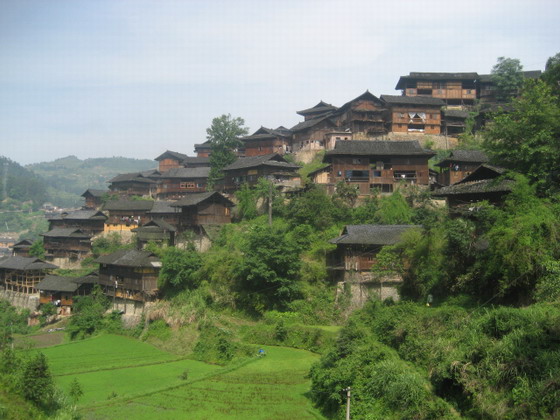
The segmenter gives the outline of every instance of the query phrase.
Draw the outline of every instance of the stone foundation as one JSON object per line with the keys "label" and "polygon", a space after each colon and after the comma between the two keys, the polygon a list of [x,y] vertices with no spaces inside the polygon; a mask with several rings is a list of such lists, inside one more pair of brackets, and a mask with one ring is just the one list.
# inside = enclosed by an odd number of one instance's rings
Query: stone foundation
{"label": "stone foundation", "polygon": [[24,309],[27,309],[31,311],[36,311],[39,306],[39,294],[31,294],[31,295],[13,291],[4,290],[0,290],[0,299],[6,300],[13,306]]}

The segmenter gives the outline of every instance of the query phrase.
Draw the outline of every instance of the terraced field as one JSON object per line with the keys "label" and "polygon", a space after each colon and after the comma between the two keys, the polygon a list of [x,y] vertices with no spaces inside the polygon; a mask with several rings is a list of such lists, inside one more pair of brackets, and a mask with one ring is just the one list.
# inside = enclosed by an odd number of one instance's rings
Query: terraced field
{"label": "terraced field", "polygon": [[[79,409],[85,419],[290,419],[314,419],[322,417],[313,407],[305,395],[309,387],[309,381],[305,378],[310,366],[319,356],[305,351],[281,347],[265,346],[266,356],[247,359],[226,367],[211,365],[188,359],[179,359],[146,343],[120,336],[106,335],[83,341],[42,349],[48,359],[58,385],[67,390],[71,381],[77,377],[85,393],[79,402]],[[180,376],[185,370],[188,374],[186,380]]]}

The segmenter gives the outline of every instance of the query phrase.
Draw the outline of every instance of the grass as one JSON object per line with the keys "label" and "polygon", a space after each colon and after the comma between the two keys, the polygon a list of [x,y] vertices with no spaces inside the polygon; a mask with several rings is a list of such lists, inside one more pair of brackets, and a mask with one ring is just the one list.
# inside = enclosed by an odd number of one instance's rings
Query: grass
{"label": "grass", "polygon": [[[319,358],[311,352],[282,347],[264,346],[266,357],[251,357],[223,367],[186,359],[179,359],[174,355],[158,349],[147,343],[127,337],[106,334],[89,339],[40,349],[48,358],[57,385],[66,392],[75,377],[80,384],[84,393],[78,404],[78,408],[84,419],[181,419],[284,419],[288,418],[309,419],[322,418],[306,396],[310,384],[306,376],[311,364]],[[188,374],[186,379],[180,377],[185,370]]]}
{"label": "grass", "polygon": [[166,362],[174,361],[178,358],[171,354],[157,349],[149,344],[141,342],[132,338],[114,335],[103,335],[92,338],[42,349],[49,362],[53,376],[69,375],[97,371],[119,369],[144,365],[153,365]]}
{"label": "grass", "polygon": [[306,377],[309,367],[318,357],[307,351],[279,347],[265,346],[267,356],[250,360],[239,366],[218,370],[202,380],[189,380],[186,384],[155,392],[113,402],[109,401],[105,405],[82,409],[85,419],[107,419],[122,418],[149,419],[176,419],[180,418],[199,419],[285,419],[289,418],[306,419],[323,418],[313,407],[305,395],[309,388],[309,382]]}

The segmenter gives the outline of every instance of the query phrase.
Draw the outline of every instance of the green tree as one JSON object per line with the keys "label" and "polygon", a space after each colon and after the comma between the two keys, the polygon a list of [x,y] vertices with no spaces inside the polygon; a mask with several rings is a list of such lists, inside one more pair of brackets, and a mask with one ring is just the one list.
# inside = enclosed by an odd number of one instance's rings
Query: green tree
{"label": "green tree", "polygon": [[495,94],[498,101],[505,102],[516,96],[523,85],[524,79],[522,71],[523,68],[519,60],[505,57],[499,57],[496,65],[492,68],[491,79],[495,87]]}
{"label": "green tree", "polygon": [[21,377],[21,383],[20,387],[23,397],[39,406],[45,406],[50,404],[55,391],[54,384],[48,365],[46,357],[43,353],[38,353],[33,357],[24,365]]}
{"label": "green tree", "polygon": [[544,80],[551,88],[553,92],[556,96],[560,96],[560,53],[557,54],[549,58],[546,63],[545,70],[542,76],[542,80]]}
{"label": "green tree", "polygon": [[292,226],[306,224],[320,230],[325,229],[338,222],[348,220],[350,211],[346,206],[335,205],[332,199],[321,189],[317,185],[311,184],[308,189],[299,196],[292,199],[290,203],[286,208],[286,218],[291,222]]}
{"label": "green tree", "polygon": [[300,267],[299,247],[287,238],[285,231],[277,226],[259,225],[252,227],[246,236],[246,240],[241,246],[244,257],[234,270],[235,281],[243,301],[246,306],[258,312],[268,309],[284,309],[288,303],[299,295],[297,284]]}
{"label": "green tree", "polygon": [[211,148],[210,163],[211,169],[208,181],[209,185],[213,186],[218,179],[222,178],[222,169],[235,161],[236,157],[235,151],[243,145],[240,137],[248,134],[248,129],[244,126],[245,122],[241,117],[232,118],[230,114],[224,115],[214,118],[210,127],[206,130],[207,134],[207,139],[210,143]]}
{"label": "green tree", "polygon": [[379,206],[375,214],[375,216],[377,223],[384,224],[411,224],[412,222],[413,211],[408,204],[404,196],[397,190],[393,194],[382,197],[379,201]]}
{"label": "green tree", "polygon": [[165,249],[161,258],[162,264],[159,276],[158,283],[159,288],[165,293],[176,292],[183,289],[195,289],[198,285],[198,280],[196,274],[199,269],[202,265],[201,255],[192,248],[188,250],[183,250],[173,247]]}
{"label": "green tree", "polygon": [[512,100],[509,112],[498,112],[486,126],[483,133],[485,149],[489,152],[493,163],[524,174],[541,189],[558,189],[560,161],[560,103],[552,93],[550,86],[540,80],[528,82],[519,97]]}
{"label": "green tree", "polygon": [[81,338],[91,335],[103,328],[103,318],[104,314],[111,304],[100,288],[97,284],[90,295],[84,296],[79,296],[74,298],[73,312],[74,312],[66,329],[72,339]]}
{"label": "green tree", "polygon": [[83,394],[83,390],[82,387],[77,378],[74,378],[70,384],[68,394],[73,403],[76,404]]}
{"label": "green tree", "polygon": [[45,251],[46,253],[42,240],[36,240],[32,245],[29,250],[29,254],[30,256],[42,259],[46,258],[45,257]]}

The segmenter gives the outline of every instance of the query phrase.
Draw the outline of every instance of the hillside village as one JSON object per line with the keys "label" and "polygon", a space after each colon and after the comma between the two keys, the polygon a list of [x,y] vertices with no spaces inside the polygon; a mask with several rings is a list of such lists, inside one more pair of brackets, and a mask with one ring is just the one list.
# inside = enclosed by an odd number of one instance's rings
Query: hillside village
{"label": "hillside village", "polygon": [[[90,337],[102,330],[151,339],[166,351],[173,342],[179,355],[222,366],[265,355],[262,346],[256,357],[254,345],[283,346],[322,354],[304,374],[314,406],[328,418],[342,418],[347,398],[340,390],[357,392],[353,416],[365,419],[372,411],[386,418],[554,418],[558,413],[558,340],[558,243],[559,221],[555,172],[542,165],[542,150],[528,158],[528,166],[519,170],[520,150],[497,150],[505,126],[510,128],[524,110],[521,100],[557,106],[557,98],[540,71],[521,72],[524,85],[504,101],[491,75],[473,73],[412,73],[400,77],[395,87],[401,94],[376,96],[368,91],[338,107],[322,100],[296,113],[304,120],[292,127],[265,128],[229,139],[231,159],[216,170],[216,156],[224,150],[213,138],[195,145],[193,152],[162,150],[151,170],[120,174],[108,180],[108,188],[83,191],[83,207],[48,213],[48,227],[41,240],[6,243],[12,255],[0,259],[0,298],[29,311],[30,326],[62,325],[71,340]],[[229,114],[214,119],[235,125]],[[132,402],[109,395],[116,405]],[[534,134],[541,127],[527,123]],[[483,148],[479,135],[487,136]]]}
{"label": "hillside village", "polygon": [[[502,175],[503,170],[487,165],[488,157],[479,150],[455,150],[431,168],[428,161],[437,154],[428,148],[454,150],[476,100],[485,112],[478,113],[477,118],[482,121],[486,112],[498,106],[490,76],[472,73],[412,73],[399,78],[396,88],[402,95],[383,95],[379,98],[367,91],[339,107],[320,101],[314,106],[296,112],[305,119],[293,127],[260,128],[250,135],[240,138],[242,146],[236,149],[237,160],[223,168],[223,179],[209,189],[211,142],[195,144],[195,156],[168,150],[154,158],[159,167],[149,171],[121,174],[109,180],[109,190],[89,189],[82,194],[85,202],[82,209],[58,214],[48,219],[50,229],[42,235],[46,261],[39,261],[29,256],[30,242],[24,240],[12,245],[13,257],[0,262],[1,279],[6,295],[15,303],[21,300],[18,294],[41,296],[28,306],[35,310],[40,303],[56,302],[62,315],[71,313],[72,294],[83,294],[99,283],[108,296],[139,303],[152,301],[158,297],[157,278],[160,264],[155,256],[141,249],[150,241],[171,246],[185,247],[185,233],[194,234],[198,251],[208,250],[217,227],[231,222],[236,200],[235,193],[244,183],[254,187],[262,177],[268,180],[283,194],[297,194],[309,182],[322,186],[329,195],[335,194],[340,181],[355,189],[360,200],[374,194],[389,194],[398,189],[416,186],[431,191],[434,199],[447,199],[450,207],[458,207],[484,200],[499,202],[512,188],[506,180],[490,189],[483,188],[484,184]],[[371,226],[347,226],[340,238],[332,238],[338,249],[331,257],[331,278],[339,280],[340,287],[347,283],[358,283],[354,301],[363,303],[374,289],[381,299],[391,296],[398,299],[398,281],[371,281],[370,269],[381,246],[398,242],[402,226]],[[116,232],[128,241],[135,237],[138,249],[98,258],[99,271],[78,279],[48,275],[53,268],[78,269],[82,261],[92,255],[92,242],[97,236]],[[308,174],[308,180],[302,178],[298,171],[303,164],[312,162],[319,154],[323,157],[321,166]],[[523,72],[524,78],[537,79],[541,71]]]}

